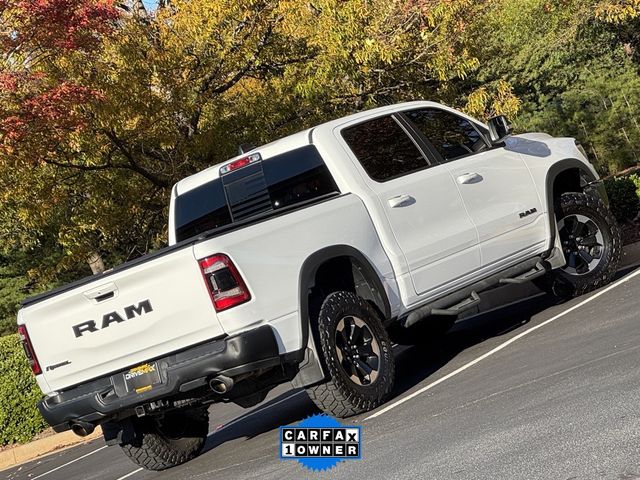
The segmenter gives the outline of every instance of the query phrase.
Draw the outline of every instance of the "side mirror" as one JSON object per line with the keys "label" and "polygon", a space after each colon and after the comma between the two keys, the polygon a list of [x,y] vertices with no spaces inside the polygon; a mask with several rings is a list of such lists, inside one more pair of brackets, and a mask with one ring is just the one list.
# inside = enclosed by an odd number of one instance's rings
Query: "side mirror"
{"label": "side mirror", "polygon": [[500,142],[506,137],[512,133],[512,128],[507,118],[503,115],[500,115],[489,119],[488,124],[490,136],[490,139],[493,144]]}

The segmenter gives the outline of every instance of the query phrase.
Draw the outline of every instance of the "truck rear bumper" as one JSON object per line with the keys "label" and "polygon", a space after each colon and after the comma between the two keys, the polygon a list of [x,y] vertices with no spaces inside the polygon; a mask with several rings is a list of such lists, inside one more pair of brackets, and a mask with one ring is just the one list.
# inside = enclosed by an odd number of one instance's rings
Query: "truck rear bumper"
{"label": "truck rear bumper", "polygon": [[188,392],[206,386],[212,377],[222,374],[230,377],[264,368],[272,367],[281,364],[277,340],[271,327],[266,325],[237,335],[211,341],[161,358],[151,360],[147,363],[155,363],[160,374],[161,382],[142,392],[128,391],[123,377],[127,370],[93,380],[44,399],[38,405],[40,411],[47,422],[58,432],[69,430],[73,424],[78,422],[96,424],[117,414],[160,399],[180,396],[189,397]]}

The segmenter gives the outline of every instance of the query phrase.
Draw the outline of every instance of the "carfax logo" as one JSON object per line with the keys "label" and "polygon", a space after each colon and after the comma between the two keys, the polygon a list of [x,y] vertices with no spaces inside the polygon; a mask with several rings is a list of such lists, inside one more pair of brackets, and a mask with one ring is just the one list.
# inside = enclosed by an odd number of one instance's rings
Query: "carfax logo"
{"label": "carfax logo", "polygon": [[340,423],[335,419],[326,415],[314,415],[305,419],[295,426],[280,427],[280,459],[285,460],[295,459],[308,469],[321,471],[332,468],[341,461],[345,460],[362,459],[361,446],[361,427],[348,427]]}

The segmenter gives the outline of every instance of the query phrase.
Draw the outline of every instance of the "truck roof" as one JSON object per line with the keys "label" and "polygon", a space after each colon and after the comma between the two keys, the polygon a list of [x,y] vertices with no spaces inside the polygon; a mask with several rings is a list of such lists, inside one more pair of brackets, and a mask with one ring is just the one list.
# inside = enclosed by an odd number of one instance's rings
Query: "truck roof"
{"label": "truck roof", "polygon": [[436,102],[418,100],[420,101],[413,101],[393,104],[366,110],[332,120],[319,125],[311,130],[321,129],[324,130],[332,130],[344,124],[355,122],[389,112],[395,112],[401,110],[407,110],[412,108],[434,106],[432,107],[449,108]]}
{"label": "truck roof", "polygon": [[[259,152],[265,160],[281,153],[313,143],[312,136],[314,130],[330,131],[344,124],[390,112],[421,106],[432,106],[443,107],[443,105],[429,101],[412,101],[380,107],[359,112],[332,120],[319,125],[296,133],[255,148],[251,152]],[[246,157],[249,151],[219,163],[177,182],[174,188],[174,195],[180,195],[212,180],[219,178],[220,166],[240,158]]]}

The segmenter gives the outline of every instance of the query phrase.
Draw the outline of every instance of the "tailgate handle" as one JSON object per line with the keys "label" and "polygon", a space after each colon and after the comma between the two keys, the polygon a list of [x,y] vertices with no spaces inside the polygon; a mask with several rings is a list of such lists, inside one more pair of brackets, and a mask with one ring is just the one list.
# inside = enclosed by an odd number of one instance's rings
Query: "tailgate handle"
{"label": "tailgate handle", "polygon": [[86,298],[95,302],[98,303],[115,297],[118,291],[117,286],[113,283],[109,283],[83,293]]}
{"label": "tailgate handle", "polygon": [[95,300],[98,302],[100,302],[114,297],[115,296],[115,292],[111,291],[112,292],[105,293],[105,294],[94,297],[94,301]]}

